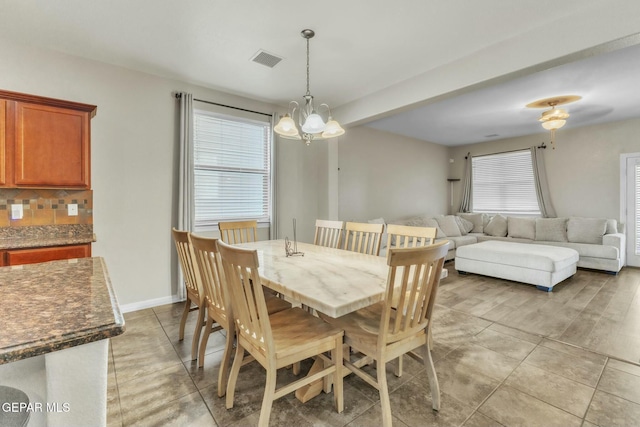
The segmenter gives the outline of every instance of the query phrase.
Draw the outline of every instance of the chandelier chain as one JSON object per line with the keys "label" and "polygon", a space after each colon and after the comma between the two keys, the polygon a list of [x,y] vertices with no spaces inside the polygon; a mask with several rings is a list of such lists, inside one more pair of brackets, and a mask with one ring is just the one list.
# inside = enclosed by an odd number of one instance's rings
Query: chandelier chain
{"label": "chandelier chain", "polygon": [[309,62],[310,64],[309,44],[309,38],[306,38],[306,43],[307,47],[306,52],[306,58],[307,66],[306,68],[307,80],[306,95],[310,95],[310,67]]}

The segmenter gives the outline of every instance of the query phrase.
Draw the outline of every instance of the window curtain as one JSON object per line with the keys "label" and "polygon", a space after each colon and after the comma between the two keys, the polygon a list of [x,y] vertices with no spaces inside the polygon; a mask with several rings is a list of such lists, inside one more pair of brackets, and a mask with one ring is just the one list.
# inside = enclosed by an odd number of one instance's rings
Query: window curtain
{"label": "window curtain", "polygon": [[[194,144],[193,139],[193,95],[188,93],[181,92],[179,94],[179,115],[180,119],[179,128],[179,140],[180,154],[179,177],[178,221],[177,229],[181,230],[193,231],[195,206],[194,197],[194,163],[193,148]],[[181,269],[178,266],[178,277],[177,296],[181,301],[186,299],[186,290],[183,284],[184,280]]]}
{"label": "window curtain", "polygon": [[539,207],[542,217],[547,218],[552,218],[557,216],[551,201],[550,193],[547,178],[544,159],[543,146],[538,147],[534,146],[530,148],[534,177],[534,181]]}
{"label": "window curtain", "polygon": [[278,230],[277,187],[277,148],[278,138],[273,130],[279,120],[279,115],[277,111],[272,114],[271,125],[271,145],[272,143],[271,152],[271,210],[270,219],[269,238],[272,240],[278,239]]}
{"label": "window curtain", "polygon": [[469,152],[465,158],[464,173],[462,184],[462,189],[461,202],[459,212],[472,212],[472,201],[471,197],[472,193],[472,158]]}

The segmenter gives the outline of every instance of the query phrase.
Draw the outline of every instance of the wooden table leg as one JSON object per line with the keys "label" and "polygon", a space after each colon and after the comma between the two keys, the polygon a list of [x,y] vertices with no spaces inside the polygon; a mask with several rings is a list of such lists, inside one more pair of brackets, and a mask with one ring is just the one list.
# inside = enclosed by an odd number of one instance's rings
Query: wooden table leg
{"label": "wooden table leg", "polygon": [[[318,380],[295,391],[295,397],[303,403],[305,403],[314,397],[320,394],[323,388],[323,380]],[[316,358],[314,362],[307,375],[312,375],[320,371],[324,368],[324,364],[321,358]]]}

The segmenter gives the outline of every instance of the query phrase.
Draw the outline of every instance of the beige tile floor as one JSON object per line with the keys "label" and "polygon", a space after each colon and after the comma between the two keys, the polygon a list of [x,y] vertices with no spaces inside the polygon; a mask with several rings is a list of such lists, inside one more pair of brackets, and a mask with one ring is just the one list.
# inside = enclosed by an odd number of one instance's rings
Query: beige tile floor
{"label": "beige tile floor", "polygon": [[[639,307],[640,269],[625,269],[617,276],[583,270],[549,295],[529,286],[477,276],[459,276],[448,262],[450,276],[441,284],[434,322],[434,356],[442,393],[440,413],[432,412],[427,376],[423,366],[406,357],[405,374],[399,379],[387,368],[394,426],[640,426],[640,365],[636,363],[639,351],[634,340],[640,333]],[[108,425],[113,426],[248,426],[257,424],[265,376],[260,366],[254,363],[241,368],[234,409],[226,410],[216,393],[217,374],[224,343],[222,332],[215,332],[209,341],[204,369],[190,360],[190,343],[196,315],[191,313],[184,342],[177,340],[182,304],[173,304],[126,314],[127,332],[111,341],[108,398]],[[291,394],[275,402],[271,418],[273,426],[377,426],[380,422],[380,407],[377,392],[358,378],[351,376],[345,379],[345,411],[341,414],[336,414],[330,395],[322,394],[303,405]],[[284,369],[280,375],[288,382],[292,374]],[[626,345],[623,337],[631,337]]]}

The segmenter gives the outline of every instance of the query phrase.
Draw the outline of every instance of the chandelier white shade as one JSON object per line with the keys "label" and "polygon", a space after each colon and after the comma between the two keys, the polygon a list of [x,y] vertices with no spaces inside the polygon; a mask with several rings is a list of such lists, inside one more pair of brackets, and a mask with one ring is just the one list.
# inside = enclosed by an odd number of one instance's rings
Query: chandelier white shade
{"label": "chandelier white shade", "polygon": [[[308,146],[312,140],[318,140],[336,137],[344,134],[345,132],[338,122],[334,120],[331,116],[330,110],[328,104],[321,104],[317,109],[314,105],[314,97],[310,94],[309,73],[309,41],[315,34],[312,30],[306,29],[301,32],[302,37],[306,39],[307,49],[307,89],[306,94],[303,96],[304,104],[301,108],[299,103],[295,101],[290,102],[290,111],[282,117],[274,128],[275,133],[283,137],[289,139],[304,140]],[[326,122],[320,114],[320,110],[326,110],[328,117]]]}

